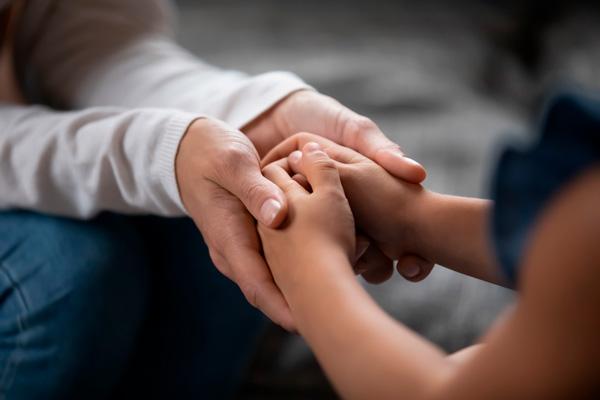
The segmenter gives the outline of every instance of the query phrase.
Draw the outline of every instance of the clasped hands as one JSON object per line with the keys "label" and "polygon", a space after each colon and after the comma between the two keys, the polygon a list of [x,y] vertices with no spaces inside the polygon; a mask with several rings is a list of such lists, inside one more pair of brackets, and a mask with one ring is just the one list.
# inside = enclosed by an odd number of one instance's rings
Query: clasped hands
{"label": "clasped hands", "polygon": [[[355,270],[371,282],[381,282],[390,277],[393,271],[392,259],[399,259],[398,270],[408,279],[419,280],[427,276],[432,267],[431,263],[413,255],[408,247],[400,253],[401,246],[392,245],[385,235],[389,212],[406,212],[398,202],[411,202],[401,194],[418,191],[425,174],[423,167],[403,154],[398,146],[389,140],[372,121],[355,113],[331,98],[310,90],[304,90],[292,94],[239,131],[220,121],[208,118],[198,119],[189,126],[180,144],[175,162],[175,174],[184,206],[202,234],[213,262],[219,271],[236,283],[248,301],[275,322],[289,330],[296,328],[288,305],[280,290],[276,268],[264,261],[276,253],[266,250],[274,247],[276,232],[284,236],[288,229],[265,231],[283,224],[294,225],[294,221],[311,221],[299,215],[295,189],[315,188],[314,176],[303,169],[305,164],[294,159],[300,153],[293,153],[310,141],[317,143],[331,158],[338,171],[349,199],[353,214],[339,204],[324,202],[325,207],[315,207],[314,216],[325,212],[319,223],[325,233],[333,226],[339,226],[341,236],[350,235],[346,250],[353,253],[350,257]],[[394,226],[395,238],[403,245],[410,241],[410,233]],[[312,247],[300,242],[291,247],[287,244],[275,247],[309,253]],[[325,185],[323,191],[345,201],[344,190]],[[385,199],[378,194],[382,187],[390,191],[393,185],[403,191]],[[280,179],[294,172],[297,186]],[[316,237],[324,237],[316,226],[308,230]],[[257,221],[264,237],[258,238]],[[352,215],[359,230],[355,232]],[[306,240],[292,235],[293,240]],[[287,191],[295,187],[293,194]],[[388,201],[384,209],[382,201]]]}
{"label": "clasped hands", "polygon": [[[259,223],[258,229],[265,257],[276,283],[286,298],[299,288],[309,295],[310,288],[302,287],[306,275],[337,274],[341,280],[352,273],[360,274],[372,284],[386,281],[392,274],[390,260],[399,260],[399,270],[418,264],[419,272],[408,279],[415,280],[423,279],[434,265],[420,256],[425,252],[419,247],[422,242],[417,229],[420,220],[419,203],[432,194],[419,185],[398,179],[370,159],[351,149],[314,134],[299,133],[280,143],[262,160],[263,174],[284,192],[288,200],[287,218],[277,229]],[[357,238],[369,237],[369,248],[365,251]],[[316,270],[315,266],[329,265],[327,270]],[[353,265],[353,271],[343,266]]]}

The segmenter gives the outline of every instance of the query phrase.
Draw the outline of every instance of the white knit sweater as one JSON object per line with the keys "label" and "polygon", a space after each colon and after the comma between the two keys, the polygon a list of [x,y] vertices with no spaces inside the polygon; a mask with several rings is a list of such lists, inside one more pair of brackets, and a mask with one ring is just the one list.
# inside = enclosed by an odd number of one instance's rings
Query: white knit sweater
{"label": "white knit sweater", "polygon": [[0,209],[22,208],[83,218],[88,218],[103,210],[127,213],[152,213],[162,215],[183,215],[185,211],[179,196],[174,171],[174,160],[179,142],[189,124],[198,117],[206,115],[222,119],[238,129],[252,120],[289,93],[308,86],[295,76],[284,72],[274,72],[252,77],[233,71],[224,71],[204,63],[174,43],[170,30],[170,9],[164,0],[28,0],[17,25],[14,50],[17,79],[29,105],[0,103]]}

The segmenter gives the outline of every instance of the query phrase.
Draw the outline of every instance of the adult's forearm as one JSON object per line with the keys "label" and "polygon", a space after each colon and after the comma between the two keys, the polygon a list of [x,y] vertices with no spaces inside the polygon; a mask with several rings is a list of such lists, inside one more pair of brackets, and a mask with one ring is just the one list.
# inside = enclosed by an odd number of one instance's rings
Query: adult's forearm
{"label": "adult's forearm", "polygon": [[185,211],[180,200],[174,171],[175,157],[180,138],[197,115],[165,110],[142,109],[129,111],[113,108],[96,108],[73,112],[56,112],[43,107],[21,106],[2,106],[0,112],[0,208],[21,208],[56,214],[87,218],[105,210],[126,213],[151,213],[163,215],[184,215]]}
{"label": "adult's forearm", "polygon": [[[184,111],[204,114],[224,121],[238,129],[254,119],[290,93],[308,86],[292,74],[277,72],[251,77],[236,71],[226,71],[204,63],[176,44],[172,36],[169,2],[158,0],[81,0],[76,2],[57,2],[52,10],[52,18],[45,19],[36,29],[39,34],[31,51],[22,54],[26,59],[19,60],[20,65],[27,70],[27,75],[35,77],[39,94],[56,106],[69,109],[103,106],[174,108]],[[30,18],[26,12],[24,19]]]}
{"label": "adult's forearm", "polygon": [[309,87],[294,75],[284,72],[273,72],[255,76],[249,76],[236,71],[226,71],[206,64],[193,56],[166,37],[143,37],[133,43],[106,62],[98,63],[73,96],[72,107],[83,107],[113,105],[128,107],[146,107],[173,108],[189,112],[198,112],[226,122],[232,127],[240,129],[291,93]]}

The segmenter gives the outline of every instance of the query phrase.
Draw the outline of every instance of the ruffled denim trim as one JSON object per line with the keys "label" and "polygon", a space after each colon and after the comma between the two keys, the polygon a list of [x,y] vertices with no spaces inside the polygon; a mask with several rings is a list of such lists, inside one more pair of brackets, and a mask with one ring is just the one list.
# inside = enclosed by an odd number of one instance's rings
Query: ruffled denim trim
{"label": "ruffled denim trim", "polygon": [[560,188],[592,165],[600,162],[600,98],[594,98],[577,93],[561,93],[553,98],[547,106],[539,137],[534,143],[524,148],[509,146],[501,155],[492,184],[492,198],[496,201],[492,217],[492,233],[495,248],[500,265],[509,281],[515,285],[523,252],[527,245],[529,234],[540,212]]}

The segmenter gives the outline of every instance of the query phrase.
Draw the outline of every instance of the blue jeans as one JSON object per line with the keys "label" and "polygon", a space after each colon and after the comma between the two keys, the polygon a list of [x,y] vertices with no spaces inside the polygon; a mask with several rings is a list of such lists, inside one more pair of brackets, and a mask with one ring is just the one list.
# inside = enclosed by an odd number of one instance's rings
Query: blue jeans
{"label": "blue jeans", "polygon": [[246,303],[236,286],[218,273],[211,263],[200,234],[189,219],[167,219],[155,217],[132,217],[104,214],[91,221],[80,221],[21,211],[0,212],[0,399],[131,398],[220,398],[230,396],[265,322],[259,313]]}

